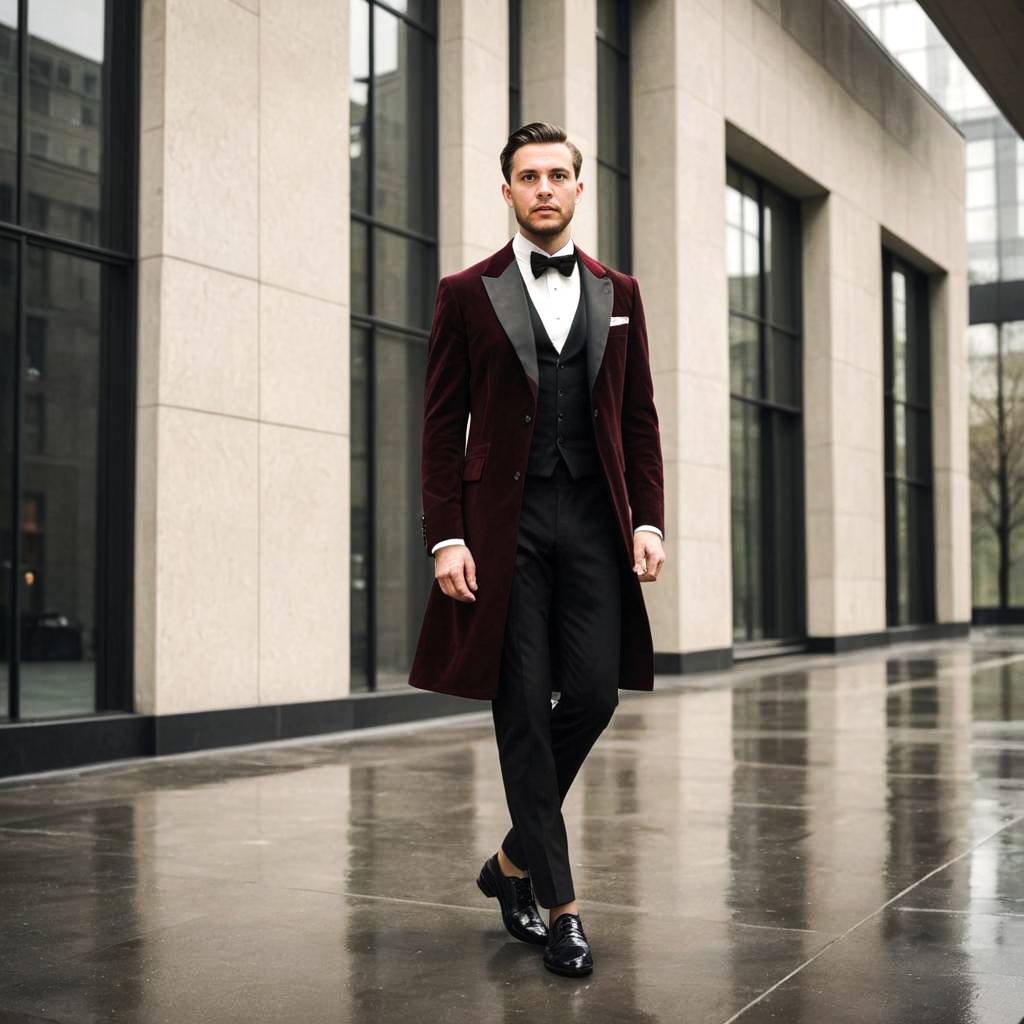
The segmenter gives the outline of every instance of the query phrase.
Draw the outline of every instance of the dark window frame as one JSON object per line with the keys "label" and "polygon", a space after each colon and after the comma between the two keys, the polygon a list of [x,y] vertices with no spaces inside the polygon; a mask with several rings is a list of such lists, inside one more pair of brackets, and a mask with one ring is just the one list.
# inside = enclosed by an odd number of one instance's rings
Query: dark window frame
{"label": "dark window frame", "polygon": [[122,159],[108,160],[103,179],[103,211],[112,245],[92,245],[26,227],[29,90],[28,0],[18,0],[17,59],[17,155],[13,221],[0,219],[0,238],[16,246],[16,338],[13,373],[13,461],[10,468],[11,514],[6,527],[11,536],[11,561],[20,571],[10,573],[7,725],[21,724],[20,680],[22,597],[20,566],[22,558],[21,515],[24,493],[25,386],[29,250],[60,252],[100,264],[104,268],[102,305],[110,312],[100,352],[97,471],[96,623],[95,713],[134,710],[133,646],[134,632],[133,590],[136,408],[137,232],[139,153],[140,12],[137,5],[105,0],[105,53],[113,55],[100,80],[105,112],[103,128],[106,153],[114,152],[111,139],[120,139]]}
{"label": "dark window frame", "polygon": [[[936,622],[935,583],[935,529],[933,437],[931,389],[932,366],[928,276],[888,248],[882,249],[883,336],[883,374],[886,619],[888,628]],[[895,372],[892,277],[901,272],[907,283],[906,297],[912,330],[908,331],[906,363],[914,365],[916,381],[908,382],[906,397],[896,396],[894,383]],[[923,477],[912,476],[902,467],[896,466],[896,406],[918,415],[925,428],[918,436],[920,446],[916,458],[918,465],[927,464],[927,470]],[[905,490],[908,509],[911,495],[928,504],[918,524],[908,524],[908,533],[913,533],[915,548],[904,553],[899,546],[897,494]],[[904,622],[900,610],[899,598],[904,564],[909,575],[914,567],[919,571],[908,579],[908,619]],[[911,383],[916,385],[916,397],[911,397]],[[905,437],[904,452],[909,451]]]}
{"label": "dark window frame", "polygon": [[604,154],[600,134],[601,118],[597,117],[599,135],[595,163],[597,171],[594,178],[599,178],[602,170],[615,181],[617,194],[615,203],[616,229],[619,245],[617,253],[609,253],[601,240],[602,226],[599,206],[598,243],[600,259],[623,273],[630,274],[632,269],[631,162],[632,153],[631,138],[631,6],[628,0],[615,0],[618,40],[609,38],[598,26],[596,36],[598,75],[600,71],[602,51],[624,66],[625,94],[616,95],[616,118],[624,123],[624,130],[627,140],[627,159],[625,165],[610,159]]}
{"label": "dark window frame", "polygon": [[[802,244],[795,251],[792,283],[794,299],[794,323],[784,326],[769,319],[765,249],[765,211],[768,207],[766,191],[770,189],[793,204],[798,230],[795,237],[801,240],[802,209],[798,201],[740,163],[727,158],[727,178],[730,169],[755,185],[758,214],[758,315],[733,308],[730,300],[728,315],[756,325],[759,391],[757,395],[733,391],[730,369],[730,425],[732,420],[734,402],[761,413],[758,425],[759,446],[758,471],[762,487],[760,497],[761,521],[745,528],[757,531],[761,560],[759,586],[763,598],[762,623],[766,639],[747,636],[745,641],[734,638],[734,645],[795,642],[806,640],[807,623],[805,519],[806,515],[804,451],[803,361],[804,329],[802,314]],[[799,405],[772,399],[769,389],[773,371],[768,359],[770,332],[786,335],[797,348]],[[785,519],[775,514],[784,488],[778,469],[782,462],[784,421],[794,430],[790,446],[798,453],[794,464],[783,468],[791,470],[791,507],[799,512],[799,523],[788,540],[792,552],[790,559],[779,555],[784,543],[780,535]],[[784,634],[777,626],[782,593],[789,582],[792,586],[790,614],[795,624],[793,634]],[[786,580],[780,570],[782,561],[789,567]],[[746,569],[748,577],[754,575],[749,560]],[[748,538],[745,548],[748,553],[753,549]]]}
{"label": "dark window frame", "polygon": [[509,134],[522,126],[522,0],[508,0],[509,52]]}

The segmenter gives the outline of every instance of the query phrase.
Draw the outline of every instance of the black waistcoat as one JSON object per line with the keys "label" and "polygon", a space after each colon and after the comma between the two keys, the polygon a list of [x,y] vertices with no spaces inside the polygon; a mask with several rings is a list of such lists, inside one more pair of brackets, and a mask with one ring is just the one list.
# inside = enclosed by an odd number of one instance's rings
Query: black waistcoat
{"label": "black waistcoat", "polygon": [[597,473],[600,467],[593,429],[590,393],[587,369],[587,317],[585,296],[581,293],[575,316],[560,353],[553,345],[527,290],[527,298],[536,346],[539,381],[537,413],[527,465],[528,474],[551,476],[560,457],[574,479]]}

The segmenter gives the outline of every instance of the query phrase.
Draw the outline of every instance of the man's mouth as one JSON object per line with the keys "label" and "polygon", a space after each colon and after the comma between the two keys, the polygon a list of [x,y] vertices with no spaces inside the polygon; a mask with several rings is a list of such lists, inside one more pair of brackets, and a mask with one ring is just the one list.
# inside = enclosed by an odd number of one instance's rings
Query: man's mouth
{"label": "man's mouth", "polygon": [[547,206],[541,206],[536,208],[535,208],[534,212],[558,212],[556,208],[551,207]]}

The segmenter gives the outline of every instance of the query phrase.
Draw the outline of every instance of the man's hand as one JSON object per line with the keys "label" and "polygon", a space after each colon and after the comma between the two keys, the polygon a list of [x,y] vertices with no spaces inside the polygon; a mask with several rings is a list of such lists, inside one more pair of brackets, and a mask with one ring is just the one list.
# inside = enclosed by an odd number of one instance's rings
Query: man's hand
{"label": "man's hand", "polygon": [[646,530],[639,530],[634,535],[634,562],[633,571],[638,574],[641,582],[656,581],[666,557],[661,539],[657,534]]}
{"label": "man's hand", "polygon": [[451,598],[465,602],[475,602],[475,597],[472,591],[477,591],[476,570],[475,563],[468,547],[464,545],[449,545],[438,550],[435,556],[435,576],[443,592]]}

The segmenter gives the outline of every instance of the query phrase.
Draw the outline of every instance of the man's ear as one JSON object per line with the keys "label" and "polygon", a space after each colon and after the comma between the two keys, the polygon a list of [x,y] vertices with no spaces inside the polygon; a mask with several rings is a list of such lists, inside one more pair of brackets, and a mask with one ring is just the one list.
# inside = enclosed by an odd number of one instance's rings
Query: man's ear
{"label": "man's ear", "polygon": [[577,204],[581,201],[582,195],[584,188],[584,181],[578,181],[576,185],[575,200],[575,204]]}
{"label": "man's ear", "polygon": [[513,208],[513,203],[510,186],[506,183],[503,183],[501,187],[502,195],[508,207]]}

